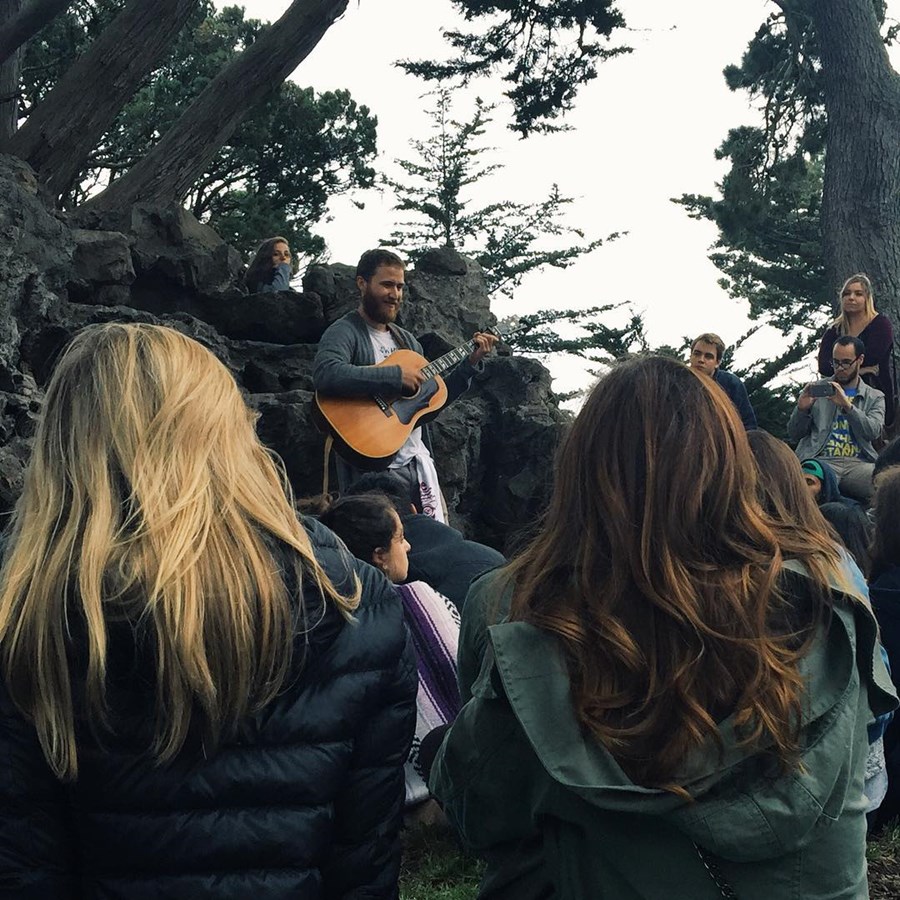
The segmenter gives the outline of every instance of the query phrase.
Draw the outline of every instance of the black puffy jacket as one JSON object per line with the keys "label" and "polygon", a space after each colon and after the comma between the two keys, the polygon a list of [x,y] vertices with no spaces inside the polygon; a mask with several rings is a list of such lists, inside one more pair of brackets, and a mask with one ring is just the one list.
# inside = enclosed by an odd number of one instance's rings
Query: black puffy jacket
{"label": "black puffy jacket", "polygon": [[[307,523],[315,553],[338,588],[348,590],[350,573],[356,570],[364,586],[356,624],[347,623],[331,604],[308,635],[303,670],[270,705],[251,719],[210,757],[186,748],[173,763],[158,768],[138,747],[147,744],[120,734],[101,749],[92,739],[79,740],[79,777],[74,784],[60,784],[47,767],[33,729],[12,706],[4,690],[0,689],[0,895],[29,900],[152,900],[347,898],[366,900],[396,897],[399,866],[398,834],[404,791],[403,767],[415,727],[416,668],[398,596],[381,574],[342,552],[333,534],[317,523]],[[321,609],[321,599],[311,586],[305,598],[309,609]]]}

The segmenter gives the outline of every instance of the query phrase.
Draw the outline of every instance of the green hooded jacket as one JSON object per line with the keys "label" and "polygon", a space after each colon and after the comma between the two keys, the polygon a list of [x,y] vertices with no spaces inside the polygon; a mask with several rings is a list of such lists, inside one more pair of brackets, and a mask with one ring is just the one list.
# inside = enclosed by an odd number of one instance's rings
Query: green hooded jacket
{"label": "green hooded jacket", "polygon": [[[480,895],[485,900],[645,900],[713,900],[720,897],[817,900],[867,897],[863,784],[868,722],[898,705],[878,648],[877,625],[864,599],[835,593],[834,611],[800,664],[807,684],[803,718],[801,766],[789,773],[773,775],[759,754],[738,746],[730,717],[719,725],[725,754],[713,750],[690,760],[679,780],[694,800],[633,783],[604,748],[584,734],[572,709],[566,665],[555,637],[524,622],[496,622],[510,601],[501,569],[475,582],[468,597],[459,648],[459,671],[464,707],[448,734],[433,765],[430,787],[470,848],[488,860]],[[782,587],[801,598],[811,584],[794,563]]]}

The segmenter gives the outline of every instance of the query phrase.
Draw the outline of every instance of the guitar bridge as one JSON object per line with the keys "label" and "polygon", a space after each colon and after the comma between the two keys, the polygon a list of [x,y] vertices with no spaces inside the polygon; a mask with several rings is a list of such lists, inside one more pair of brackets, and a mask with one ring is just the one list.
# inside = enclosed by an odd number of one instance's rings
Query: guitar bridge
{"label": "guitar bridge", "polygon": [[373,398],[375,402],[383,413],[388,418],[392,417],[393,413],[390,405],[382,398],[377,396]]}

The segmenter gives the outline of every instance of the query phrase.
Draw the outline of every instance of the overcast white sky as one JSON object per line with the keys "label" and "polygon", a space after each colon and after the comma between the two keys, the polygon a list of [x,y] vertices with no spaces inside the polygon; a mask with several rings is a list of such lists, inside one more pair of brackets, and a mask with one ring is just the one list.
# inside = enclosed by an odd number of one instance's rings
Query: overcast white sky
{"label": "overcast white sky", "polygon": [[[512,303],[495,303],[497,316],[543,308],[578,308],[626,300],[645,313],[652,342],[677,343],[682,336],[712,330],[731,343],[749,327],[745,308],[717,287],[718,272],[706,257],[717,232],[710,223],[692,221],[669,198],[686,193],[712,193],[726,168],[713,157],[729,128],[756,121],[745,94],[730,93],[720,73],[728,63],[738,62],[754,31],[774,7],[765,0],[619,0],[629,29],[615,38],[635,51],[601,65],[598,79],[580,90],[576,111],[568,117],[572,132],[519,140],[505,128],[506,110],[496,110],[495,129],[488,137],[505,169],[493,178],[485,200],[507,197],[529,201],[543,198],[555,181],[564,193],[579,198],[571,213],[571,222],[593,237],[624,230],[630,233],[562,271],[552,269],[530,277]],[[347,12],[291,77],[318,90],[346,88],[378,117],[379,168],[390,167],[395,158],[409,156],[408,139],[425,137],[429,124],[421,97],[428,86],[391,66],[395,59],[446,56],[440,29],[457,23],[447,0],[351,0]],[[330,246],[333,260],[353,264],[361,252],[389,234],[394,220],[391,196],[373,191],[359,197],[367,206],[362,212],[345,199],[333,203],[333,220],[320,229]],[[551,362],[558,391],[582,387],[589,380],[580,367]],[[250,0],[243,4],[251,16],[276,20],[290,0]],[[781,338],[757,335],[738,358],[746,363],[780,345]],[[499,98],[498,88],[483,80],[473,90],[489,101]],[[465,120],[471,110],[460,106],[456,117]]]}

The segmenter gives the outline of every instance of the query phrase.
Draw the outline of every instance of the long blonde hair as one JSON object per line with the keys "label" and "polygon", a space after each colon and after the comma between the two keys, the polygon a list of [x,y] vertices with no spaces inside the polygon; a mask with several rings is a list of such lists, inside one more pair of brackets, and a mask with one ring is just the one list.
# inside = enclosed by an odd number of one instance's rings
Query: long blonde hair
{"label": "long blonde hair", "polygon": [[864,313],[867,325],[876,317],[877,313],[874,306],[874,296],[871,281],[865,274],[858,273],[848,278],[843,284],[839,296],[839,312],[832,324],[836,329],[839,336],[849,335],[850,323],[844,310],[842,300],[844,292],[851,284],[858,283],[862,285],[865,295],[865,304]]}
{"label": "long blonde hair", "polygon": [[[195,716],[212,744],[276,695],[290,671],[294,636],[306,617],[301,597],[290,597],[272,550],[276,541],[293,549],[298,589],[303,577],[312,578],[322,596],[349,617],[358,602],[358,585],[348,598],[338,593],[314,557],[309,539],[293,512],[283,474],[254,433],[254,419],[229,372],[205,347],[171,329],[148,325],[108,324],[86,328],[70,343],[49,384],[22,495],[15,508],[0,574],[0,665],[11,699],[34,724],[47,762],[61,779],[77,776],[76,694],[90,723],[108,725],[107,676],[110,620],[123,619],[146,636],[155,664],[156,716],[152,751],[159,762],[171,759],[182,747]],[[84,672],[72,678],[73,658],[84,655]],[[76,624],[86,646],[72,646]]]}

